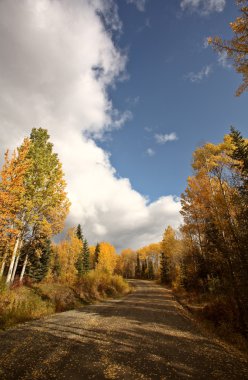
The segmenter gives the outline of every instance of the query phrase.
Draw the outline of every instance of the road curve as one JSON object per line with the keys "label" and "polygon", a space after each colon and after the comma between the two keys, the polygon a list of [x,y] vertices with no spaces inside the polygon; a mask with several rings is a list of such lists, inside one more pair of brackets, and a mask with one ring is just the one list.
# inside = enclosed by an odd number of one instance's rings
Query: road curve
{"label": "road curve", "polygon": [[106,302],[50,316],[43,319],[21,325],[0,334],[0,380],[27,380],[54,379],[58,380],[115,379],[137,380],[142,379],[221,379],[225,380],[234,379],[240,380],[248,379],[248,364],[244,357],[218,343],[200,332],[184,310],[174,299],[171,291],[151,282],[139,280],[133,282],[135,286],[134,292],[122,300]]}

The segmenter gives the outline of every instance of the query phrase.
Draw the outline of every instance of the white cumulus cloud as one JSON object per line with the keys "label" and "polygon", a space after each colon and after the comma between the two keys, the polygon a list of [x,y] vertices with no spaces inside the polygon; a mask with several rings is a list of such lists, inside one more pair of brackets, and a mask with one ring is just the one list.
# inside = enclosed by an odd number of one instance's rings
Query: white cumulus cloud
{"label": "white cumulus cloud", "polygon": [[155,134],[155,139],[158,144],[164,144],[170,141],[174,141],[179,139],[178,138],[175,132],[173,132],[169,134]]}
{"label": "white cumulus cloud", "polygon": [[200,71],[196,72],[191,72],[185,75],[185,79],[189,79],[190,81],[194,83],[198,83],[202,81],[203,79],[208,77],[210,75],[212,71],[212,66],[210,65],[206,65],[208,66],[204,66]]}
{"label": "white cumulus cloud", "polygon": [[226,4],[226,0],[182,0],[180,4],[182,11],[187,10],[191,12],[196,12],[202,15],[207,15],[214,12],[222,12],[224,9]]}
{"label": "white cumulus cloud", "polygon": [[219,65],[226,69],[229,69],[233,66],[230,63],[227,52],[225,51],[221,52],[219,52],[218,55],[218,61]]}
{"label": "white cumulus cloud", "polygon": [[114,1],[106,0],[69,0],[2,0],[0,4],[0,140],[1,158],[6,148],[14,148],[28,135],[33,127],[48,128],[54,148],[62,162],[68,185],[68,195],[73,205],[66,225],[82,224],[85,234],[91,243],[107,239],[119,249],[129,246],[134,248],[160,239],[164,228],[168,223],[176,227],[180,222],[179,212],[180,206],[179,200],[169,195],[150,203],[146,197],[133,189],[128,179],[117,177],[115,170],[111,164],[109,154],[99,147],[93,138],[103,136],[106,131],[121,127],[130,116],[129,112],[121,114],[115,109],[108,96],[108,87],[113,85],[125,72],[126,58],[114,44],[111,34],[120,31],[121,25]]}
{"label": "white cumulus cloud", "polygon": [[129,4],[132,4],[136,6],[136,7],[140,12],[144,12],[145,10],[146,5],[147,1],[148,0],[127,0],[128,5]]}

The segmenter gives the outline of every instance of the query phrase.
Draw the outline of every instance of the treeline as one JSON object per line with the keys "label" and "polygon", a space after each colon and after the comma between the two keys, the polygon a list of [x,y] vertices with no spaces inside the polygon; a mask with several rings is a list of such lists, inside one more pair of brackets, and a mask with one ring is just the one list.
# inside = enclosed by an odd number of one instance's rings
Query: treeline
{"label": "treeline", "polygon": [[4,162],[0,172],[0,280],[8,285],[17,282],[40,282],[44,280],[73,284],[92,270],[96,270],[110,274],[114,273],[118,259],[115,249],[110,243],[103,242],[93,247],[88,247],[88,242],[81,229],[81,225],[68,231],[65,239],[56,244],[52,242],[52,237],[63,230],[65,219],[69,211],[70,204],[66,192],[66,184],[62,167],[57,154],[53,152],[53,146],[49,139],[48,131],[41,128],[37,129],[33,128],[29,138],[25,138],[21,145],[10,155],[9,151],[6,152]]}
{"label": "treeline", "polygon": [[248,143],[237,130],[232,128],[230,134],[226,135],[220,144],[206,144],[194,152],[192,165],[194,174],[188,180],[188,185],[182,197],[182,213],[184,220],[184,224],[181,229],[183,250],[180,264],[182,285],[187,289],[195,289],[199,292],[208,292],[222,299],[231,311],[233,323],[241,330],[244,335],[248,336]]}
{"label": "treeline", "polygon": [[248,337],[248,141],[235,129],[231,127],[231,131],[220,144],[208,143],[194,151],[192,165],[193,175],[188,178],[188,185],[181,198],[182,207],[181,212],[184,222],[179,230],[175,231],[169,226],[165,231],[161,242],[147,246],[138,251],[124,250],[120,256],[120,266],[122,273],[125,277],[147,278],[154,278],[176,289],[181,289],[202,296],[211,303],[209,313],[215,314],[216,323],[222,319],[230,323],[244,335]]}

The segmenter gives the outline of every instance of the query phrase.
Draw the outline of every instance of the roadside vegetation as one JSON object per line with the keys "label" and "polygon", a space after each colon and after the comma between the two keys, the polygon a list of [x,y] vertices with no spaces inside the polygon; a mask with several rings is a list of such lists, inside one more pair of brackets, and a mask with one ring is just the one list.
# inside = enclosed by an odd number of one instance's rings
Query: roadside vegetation
{"label": "roadside vegetation", "polygon": [[169,226],[165,230],[162,241],[142,248],[136,251],[124,250],[120,256],[120,267],[124,277],[133,277],[145,279],[154,279],[172,288],[181,301],[185,305],[196,315],[222,336],[238,342],[248,338],[248,171],[248,141],[236,130],[232,128],[230,133],[226,135],[221,143],[217,144],[208,143],[196,149],[193,155],[192,166],[192,175],[188,179],[188,185],[181,197],[183,223],[179,229],[175,230]]}
{"label": "roadside vegetation", "polygon": [[129,286],[123,279],[115,273],[118,256],[113,246],[106,242],[102,242],[94,247],[89,247],[80,225],[68,231],[65,239],[56,244],[52,242],[52,237],[63,230],[65,219],[69,211],[70,204],[66,192],[66,185],[60,161],[51,144],[47,130],[40,128],[33,129],[29,138],[25,138],[21,146],[16,149],[12,155],[7,151],[2,169],[0,171],[0,328],[6,328],[16,323],[34,319],[45,315],[78,307],[83,304],[118,296],[125,294],[129,291]]}
{"label": "roadside vegetation", "polygon": [[38,283],[15,284],[10,288],[2,283],[0,294],[0,328],[5,329],[19,323],[35,319],[54,313],[74,309],[93,302],[106,300],[108,298],[115,298],[129,293],[129,285],[124,281],[122,277],[104,272],[93,271],[83,276],[77,283],[71,284],[61,283],[57,282],[45,281]]}

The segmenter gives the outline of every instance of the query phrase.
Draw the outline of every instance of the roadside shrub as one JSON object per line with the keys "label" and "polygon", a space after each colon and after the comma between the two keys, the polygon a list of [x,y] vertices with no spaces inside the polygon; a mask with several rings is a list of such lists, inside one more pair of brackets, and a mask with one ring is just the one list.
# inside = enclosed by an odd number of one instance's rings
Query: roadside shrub
{"label": "roadside shrub", "polygon": [[20,322],[22,322],[38,318],[45,315],[53,313],[54,309],[53,305],[49,302],[43,300],[31,289],[24,287],[13,289],[7,289],[3,290],[0,294],[0,328],[6,328]]}
{"label": "roadside shrub", "polygon": [[48,283],[44,282],[46,283],[41,283],[37,284],[33,287],[38,295],[44,300],[48,300],[50,302],[54,305],[55,312],[60,312],[72,309],[80,305],[78,298],[75,291],[69,286],[64,284],[54,283]]}
{"label": "roadside shrub", "polygon": [[210,302],[203,308],[202,313],[204,317],[214,323],[215,326],[219,326],[226,323],[235,326],[237,321],[237,317],[235,314],[235,308],[236,310],[234,303],[229,299],[223,299],[219,298],[215,300],[213,300]]}
{"label": "roadside shrub", "polygon": [[83,276],[81,278],[78,282],[76,288],[79,295],[81,299],[83,299],[87,301],[92,300],[97,300],[102,298],[119,296],[125,294],[129,293],[129,286],[125,280],[120,276],[116,275],[112,275],[108,273],[103,271],[99,271],[95,270],[90,272]]}
{"label": "roadside shrub", "polygon": [[25,284],[29,286],[15,285],[9,289],[2,281],[0,284],[0,328],[6,328],[18,323],[38,318],[56,312],[60,312],[76,308],[82,305],[82,303],[89,303],[96,300],[104,299],[107,297],[117,297],[129,292],[129,286],[125,280],[120,276],[101,271],[91,271],[87,274],[82,276],[80,280],[72,286],[63,283],[47,282],[34,283],[30,282]]}

